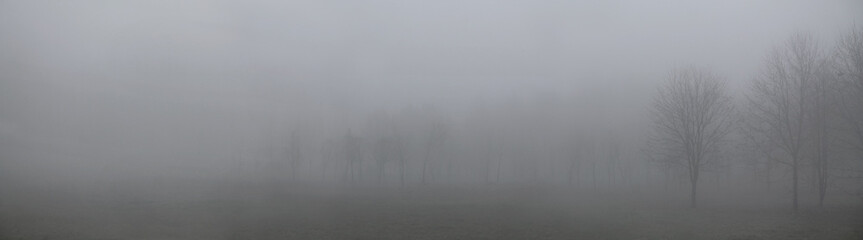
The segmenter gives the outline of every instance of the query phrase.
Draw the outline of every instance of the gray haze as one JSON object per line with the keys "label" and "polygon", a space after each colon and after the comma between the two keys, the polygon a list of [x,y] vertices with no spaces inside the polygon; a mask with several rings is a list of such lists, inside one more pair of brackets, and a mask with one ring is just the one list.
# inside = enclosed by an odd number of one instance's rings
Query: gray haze
{"label": "gray haze", "polygon": [[[0,183],[3,196],[24,196],[32,189],[67,193],[82,199],[112,198],[113,188],[119,181],[155,192],[189,182],[274,181],[291,186],[482,186],[490,184],[561,186],[638,192],[678,186],[681,193],[686,191],[684,176],[665,173],[645,156],[653,98],[672,70],[689,66],[709,69],[726,81],[734,103],[745,103],[750,80],[760,75],[767,54],[797,32],[811,34],[827,51],[844,34],[863,25],[863,0],[692,1],[677,0],[547,1],[0,1]],[[708,167],[703,193],[725,201],[733,197],[721,193],[756,189],[746,163],[735,152],[733,160]],[[776,169],[775,194],[785,194],[785,176]],[[357,138],[357,167],[350,167],[352,136]],[[673,193],[670,198],[685,202],[686,195]],[[17,222],[13,214],[4,212],[6,222]]]}
{"label": "gray haze", "polygon": [[[752,76],[767,50],[794,31],[806,31],[821,35],[834,35],[863,20],[860,1],[725,1],[709,2],[675,1],[530,2],[520,1],[439,1],[419,3],[380,1],[345,3],[310,1],[275,2],[165,1],[48,2],[4,1],[0,10],[0,46],[2,50],[2,131],[5,141],[35,149],[54,148],[60,156],[75,148],[115,146],[97,151],[77,150],[80,158],[115,158],[111,162],[167,161],[183,165],[212,160],[236,140],[227,136],[253,137],[264,124],[293,125],[332,124],[321,128],[343,128],[364,119],[368,112],[428,104],[444,109],[455,119],[463,118],[464,112],[484,103],[552,96],[575,103],[587,115],[584,124],[603,123],[614,129],[638,128],[654,87],[672,68],[689,64],[712,67],[735,84]],[[18,147],[3,154],[37,154]],[[191,159],[187,154],[202,154]]]}

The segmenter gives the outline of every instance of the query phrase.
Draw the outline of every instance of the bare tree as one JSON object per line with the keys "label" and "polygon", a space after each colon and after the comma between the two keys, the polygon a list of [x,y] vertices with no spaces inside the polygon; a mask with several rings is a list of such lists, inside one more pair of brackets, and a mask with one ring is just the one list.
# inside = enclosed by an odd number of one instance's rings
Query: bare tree
{"label": "bare tree", "polygon": [[672,72],[669,79],[659,90],[658,96],[654,100],[654,105],[652,112],[654,119],[654,125],[648,145],[655,157],[663,160],[670,164],[678,165],[686,168],[691,186],[690,197],[692,207],[696,207],[696,191],[701,169],[712,158],[711,154],[716,154],[724,137],[728,134],[731,124],[730,118],[733,108],[730,97],[726,93],[725,84],[718,76],[710,72],[692,67],[676,70]]}
{"label": "bare tree", "polygon": [[841,38],[837,45],[835,56],[835,70],[841,81],[842,98],[840,115],[848,127],[846,132],[850,133],[847,142],[863,156],[863,28],[856,28]]}
{"label": "bare tree", "polygon": [[407,158],[406,149],[406,144],[403,137],[399,133],[398,128],[394,127],[394,141],[393,145],[394,157],[396,161],[399,165],[399,184],[403,187],[405,183],[405,170]]}
{"label": "bare tree", "polygon": [[378,169],[378,181],[382,182],[385,175],[386,165],[392,162],[397,163],[400,175],[399,179],[400,185],[404,185],[405,169],[405,143],[398,129],[397,123],[394,117],[383,112],[375,115],[370,119],[373,137],[377,139],[373,145],[371,151]]}
{"label": "bare tree", "polygon": [[863,177],[863,141],[863,28],[856,27],[840,38],[836,47],[832,65],[839,80],[841,98],[838,105],[838,114],[841,120],[839,140],[844,146],[849,148],[853,160],[849,162],[839,176],[845,179],[852,179],[855,183],[851,186],[857,186],[855,190],[858,194],[863,193],[863,185],[859,182]]}
{"label": "bare tree", "polygon": [[329,165],[339,159],[337,156],[338,152],[337,149],[336,142],[331,139],[327,139],[321,142],[320,153],[321,177],[322,181],[326,179],[326,171]]}
{"label": "bare tree", "polygon": [[750,103],[747,129],[768,153],[774,148],[778,148],[782,154],[778,156],[770,155],[772,160],[790,167],[792,172],[792,203],[795,211],[798,207],[798,176],[807,141],[807,129],[810,119],[808,115],[812,107],[812,88],[824,63],[816,43],[811,36],[804,34],[796,34],[782,46],[773,50],[768,56],[762,74],[753,80],[751,92],[748,97]]}
{"label": "bare tree", "polygon": [[357,172],[357,168],[361,168],[362,161],[363,157],[361,142],[361,138],[353,135],[350,128],[344,138],[344,156],[347,163],[346,171],[349,178],[352,184],[355,183],[358,178],[360,173]]}
{"label": "bare tree", "polygon": [[811,159],[819,197],[819,206],[823,207],[824,198],[827,192],[828,182],[830,179],[830,164],[836,157],[836,151],[835,146],[837,142],[837,135],[834,127],[836,124],[836,111],[835,107],[838,102],[836,97],[838,92],[837,86],[834,75],[829,72],[826,64],[821,64],[812,87],[812,102],[810,116],[812,147],[812,154]]}
{"label": "bare tree", "polygon": [[393,149],[394,141],[389,132],[392,119],[385,111],[373,113],[369,120],[369,137],[374,139],[371,148],[371,153],[377,168],[377,179],[378,183],[383,183],[386,173],[386,165],[393,160]]}

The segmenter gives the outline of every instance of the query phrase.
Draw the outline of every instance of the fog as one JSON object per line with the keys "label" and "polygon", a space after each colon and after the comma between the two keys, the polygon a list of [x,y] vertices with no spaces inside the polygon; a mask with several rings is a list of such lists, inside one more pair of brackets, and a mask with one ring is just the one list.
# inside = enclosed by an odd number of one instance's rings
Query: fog
{"label": "fog", "polygon": [[[861,50],[863,2],[848,0],[806,1],[633,1],[589,1],[0,1],[0,238],[21,239],[139,238],[204,239],[371,239],[510,238],[665,239],[792,238],[847,239],[860,238],[863,162]],[[715,114],[702,128],[714,130],[694,143],[669,131],[678,119],[664,114],[663,99],[674,99],[676,79],[707,79],[705,86],[718,82]],[[769,87],[774,79],[802,79],[800,112],[782,112]],[[799,115],[797,136],[770,121],[774,114]],[[648,224],[659,219],[690,222],[709,221],[670,229]],[[816,63],[810,73],[799,53],[810,46]],[[760,225],[763,229],[703,227],[734,222]],[[414,226],[398,225],[404,216],[416,216]],[[575,224],[592,230],[568,232]],[[515,230],[482,230],[486,225]],[[369,225],[344,224],[347,218]],[[465,226],[453,231],[446,223]]]}

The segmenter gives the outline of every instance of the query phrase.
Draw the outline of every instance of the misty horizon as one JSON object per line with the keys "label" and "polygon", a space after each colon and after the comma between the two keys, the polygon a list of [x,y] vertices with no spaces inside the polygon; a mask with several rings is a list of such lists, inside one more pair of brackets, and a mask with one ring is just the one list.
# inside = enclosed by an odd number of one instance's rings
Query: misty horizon
{"label": "misty horizon", "polygon": [[[671,209],[701,208],[768,209],[775,219],[763,220],[765,226],[787,221],[785,212],[819,208],[825,221],[852,229],[859,224],[862,178],[859,98],[859,39],[863,18],[863,2],[851,0],[733,1],[431,1],[427,2],[369,1],[131,1],[0,1],[0,238],[30,239],[66,223],[32,223],[26,217],[56,214],[73,220],[95,215],[92,222],[102,224],[106,215],[133,218],[125,204],[186,204],[195,209],[216,200],[227,207],[181,215],[157,215],[173,221],[223,219],[220,210],[229,209],[226,225],[255,226],[283,217],[255,211],[291,209],[310,219],[351,214],[375,219],[369,209],[399,209],[397,216],[429,205],[463,204],[505,212],[524,207],[527,222],[535,211],[572,210],[576,220],[617,226],[630,212],[595,213],[574,211],[596,205],[634,211],[650,223],[652,213],[674,219],[700,219],[705,212],[681,213]],[[241,229],[222,235],[199,229],[160,235],[152,229],[134,234],[81,230],[78,237],[141,238],[277,238],[272,235],[238,235]],[[477,212],[436,209],[419,213],[417,226],[434,225],[436,217],[464,214],[478,225],[493,223]],[[428,235],[345,232],[344,236],[300,234],[293,238],[422,238]],[[605,232],[586,238],[639,238],[643,232],[630,225],[622,236]],[[861,235],[851,230],[810,238],[845,239]],[[344,206],[343,212],[323,213],[318,201]],[[672,235],[684,227],[648,237],[687,239],[687,235]],[[48,205],[63,209],[49,214],[35,210]],[[699,236],[725,239],[743,235],[706,235],[699,229]],[[693,124],[700,124],[696,134],[684,136]],[[690,122],[681,116],[708,115]],[[160,206],[150,210],[186,211]],[[781,107],[799,103],[799,111]],[[799,96],[786,90],[799,85]],[[739,219],[757,219],[749,212]],[[58,232],[58,239],[75,238]],[[460,238],[483,238],[468,234]]]}

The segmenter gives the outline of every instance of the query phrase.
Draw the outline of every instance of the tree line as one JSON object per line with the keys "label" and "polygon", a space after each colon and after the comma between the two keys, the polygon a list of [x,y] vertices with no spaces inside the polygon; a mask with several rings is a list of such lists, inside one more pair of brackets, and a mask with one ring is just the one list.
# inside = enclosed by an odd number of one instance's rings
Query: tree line
{"label": "tree line", "polygon": [[[817,190],[820,206],[832,188],[838,188],[838,180],[863,179],[863,29],[857,28],[845,34],[835,44],[822,44],[809,34],[795,34],[769,51],[758,72],[747,81],[746,93],[738,94],[729,90],[727,79],[707,68],[688,66],[672,70],[657,91],[646,113],[650,120],[646,125],[627,128],[609,122],[615,120],[595,117],[600,109],[573,104],[555,94],[545,94],[530,98],[515,96],[499,103],[482,103],[465,111],[464,118],[455,119],[434,105],[410,106],[394,111],[379,110],[368,115],[364,121],[324,133],[298,127],[273,137],[274,150],[262,166],[275,176],[307,180],[339,182],[347,184],[375,184],[399,186],[456,183],[533,183],[556,184],[588,189],[636,186],[660,172],[688,183],[691,207],[697,206],[698,187],[705,174],[712,174],[730,165],[743,166],[753,172],[753,182],[762,179],[769,189],[777,171],[786,171],[792,207],[797,210],[800,182],[808,179]],[[861,191],[859,182],[853,182],[850,191]]]}

